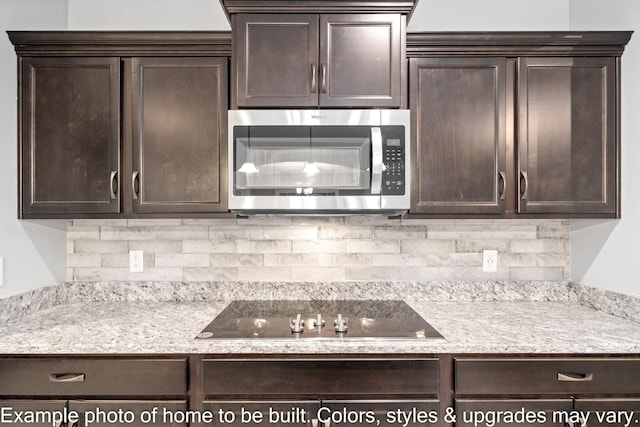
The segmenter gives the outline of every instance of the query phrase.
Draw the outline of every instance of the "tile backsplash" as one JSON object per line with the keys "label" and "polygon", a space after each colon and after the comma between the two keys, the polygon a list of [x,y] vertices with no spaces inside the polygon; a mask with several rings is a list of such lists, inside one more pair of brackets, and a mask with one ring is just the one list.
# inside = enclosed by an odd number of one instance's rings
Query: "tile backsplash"
{"label": "tile backsplash", "polygon": [[[570,276],[569,222],[565,220],[449,220],[389,219],[381,217],[355,216],[351,217],[256,217],[232,219],[161,219],[73,220],[68,222],[67,280],[72,281],[284,281],[367,281],[390,280],[431,281],[438,280],[482,281],[489,280],[568,280]],[[482,271],[482,253],[484,249],[498,250],[498,270],[492,273]],[[129,271],[129,250],[143,250],[144,271],[136,274]]]}

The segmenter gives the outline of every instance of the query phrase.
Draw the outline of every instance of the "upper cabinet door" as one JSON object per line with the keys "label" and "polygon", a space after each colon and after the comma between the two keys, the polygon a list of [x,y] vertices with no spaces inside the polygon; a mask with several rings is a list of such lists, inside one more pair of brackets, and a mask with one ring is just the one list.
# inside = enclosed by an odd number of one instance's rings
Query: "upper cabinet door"
{"label": "upper cabinet door", "polygon": [[239,14],[234,16],[232,108],[257,107],[333,107],[340,108],[363,107],[379,107],[396,108],[401,106],[402,94],[404,46],[404,18],[397,14],[332,14],[326,15],[304,14]]}
{"label": "upper cabinet door", "polygon": [[332,14],[320,16],[320,37],[319,102],[320,106],[335,107],[399,107],[401,103],[403,43],[402,35],[403,19],[399,14],[379,15],[356,14],[352,15]]}
{"label": "upper cabinet door", "polygon": [[317,106],[318,98],[318,16],[301,14],[237,14],[235,18],[233,37],[233,51],[235,75],[234,88],[238,107],[308,107]]}
{"label": "upper cabinet door", "polygon": [[132,164],[133,208],[136,213],[172,213],[223,212],[227,210],[227,156],[226,131],[227,109],[227,77],[228,59],[222,58],[134,58],[132,62],[133,159]]}
{"label": "upper cabinet door", "polygon": [[502,58],[430,58],[410,59],[410,103],[412,118],[412,178],[411,213],[428,214],[483,214],[502,213],[504,209],[507,180],[506,157],[506,60]]}
{"label": "upper cabinet door", "polygon": [[21,217],[53,217],[57,215],[69,218],[98,213],[116,213],[120,211],[120,193],[118,183],[120,179],[120,136],[119,119],[120,107],[119,60],[115,58],[24,58],[22,62],[21,123]]}
{"label": "upper cabinet door", "polygon": [[617,195],[618,191],[618,158],[617,127],[616,60],[612,57],[570,58],[521,58],[519,70],[519,156],[520,186],[519,213],[601,214],[619,215]]}

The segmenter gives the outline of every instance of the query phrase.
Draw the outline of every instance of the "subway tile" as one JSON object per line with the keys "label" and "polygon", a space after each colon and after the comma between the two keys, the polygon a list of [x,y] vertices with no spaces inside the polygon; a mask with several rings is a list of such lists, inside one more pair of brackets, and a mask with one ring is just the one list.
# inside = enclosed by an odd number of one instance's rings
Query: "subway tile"
{"label": "subway tile", "polygon": [[407,281],[419,281],[442,280],[454,280],[455,276],[455,268],[447,267],[406,267],[399,270],[400,276],[400,280]]}
{"label": "subway tile", "polygon": [[100,240],[107,240],[120,241],[125,240],[152,240],[156,238],[156,233],[154,227],[107,227],[103,226],[100,230]]}
{"label": "subway tile", "polygon": [[74,253],[128,253],[128,246],[127,241],[106,241],[84,240],[76,240],[74,243]]}
{"label": "subway tile", "polygon": [[372,254],[372,265],[379,266],[387,266],[391,268],[401,268],[411,266],[418,266],[423,267],[427,265],[427,260],[425,254]]}
{"label": "subway tile", "polygon": [[289,227],[277,226],[269,227],[264,228],[264,238],[268,240],[309,240],[318,238],[318,227],[314,226],[293,226]]}
{"label": "subway tile", "polygon": [[318,264],[321,266],[355,266],[353,267],[362,266],[373,265],[373,255],[365,253],[324,253],[318,255]]}
{"label": "subway tile", "polygon": [[397,241],[375,240],[365,239],[345,239],[346,248],[346,252],[351,253],[401,253],[401,243]]}
{"label": "subway tile", "polygon": [[453,267],[482,266],[482,253],[430,253],[425,255],[426,259],[426,265],[437,267],[446,267],[448,266]]}
{"label": "subway tile", "polygon": [[320,226],[318,234],[318,238],[323,239],[374,239],[374,231],[372,227],[362,226],[340,227]]}
{"label": "subway tile", "polygon": [[472,252],[480,253],[484,250],[496,250],[500,253],[510,251],[510,240],[488,239],[481,239],[475,240],[469,239],[471,240],[455,240],[455,252],[463,253]]}
{"label": "subway tile", "polygon": [[383,226],[377,226],[374,228],[375,238],[383,240],[391,240],[395,239],[400,240],[423,239],[427,239],[427,227],[417,225],[413,226],[404,225],[399,227]]}
{"label": "subway tile", "polygon": [[255,239],[264,239],[264,228],[261,226],[242,226],[237,226],[209,227],[208,238],[212,240]]}
{"label": "subway tile", "polygon": [[101,254],[89,253],[82,253],[78,254],[67,254],[67,267],[101,267]]}
{"label": "subway tile", "polygon": [[291,268],[287,267],[238,267],[238,273],[237,280],[248,281],[292,281]]}
{"label": "subway tile", "polygon": [[232,240],[228,240],[220,239],[216,240],[202,239],[197,240],[185,240],[182,242],[182,253],[236,253],[236,242]]}
{"label": "subway tile", "polygon": [[565,240],[555,239],[546,239],[542,240],[538,239],[536,240],[515,240],[511,241],[511,253],[536,253],[540,254],[547,253],[561,254],[566,252]]}
{"label": "subway tile", "polygon": [[260,253],[244,254],[237,254],[210,254],[210,263],[211,267],[260,267],[264,266],[264,255]]}
{"label": "subway tile", "polygon": [[183,273],[184,275],[184,280],[188,282],[209,281],[231,281],[238,280],[238,269],[234,267],[221,267],[199,268],[189,267],[184,269]]}
{"label": "subway tile", "polygon": [[194,225],[199,226],[218,227],[227,226],[225,227],[233,226],[237,226],[237,220],[234,216],[233,218],[199,218],[183,219],[182,221],[183,225],[187,226]]}
{"label": "subway tile", "polygon": [[210,254],[157,254],[155,257],[155,267],[210,267]]}
{"label": "subway tile", "polygon": [[287,240],[260,240],[258,241],[237,241],[237,253],[291,253],[291,241]]}
{"label": "subway tile", "polygon": [[264,256],[264,267],[281,266],[305,266],[312,267],[318,265],[318,254],[286,253],[287,254],[275,253],[266,253]]}
{"label": "subway tile", "polygon": [[149,241],[139,240],[130,240],[128,246],[129,250],[141,250],[146,253],[152,253],[156,254],[165,253],[179,253],[183,251],[183,242],[179,240],[162,240],[157,239]]}
{"label": "subway tile", "polygon": [[346,244],[345,240],[295,240],[291,242],[291,249],[293,253],[344,253]]}
{"label": "subway tile", "polygon": [[529,280],[533,281],[548,280],[566,280],[569,278],[565,276],[565,270],[560,267],[510,267],[510,279],[515,281],[520,280],[525,281]]}
{"label": "subway tile", "polygon": [[354,267],[345,267],[345,280],[367,281],[394,280],[401,280],[401,274],[400,269],[376,266],[356,266]]}
{"label": "subway tile", "polygon": [[77,240],[81,239],[86,240],[99,240],[100,236],[100,225],[68,225],[66,234],[68,240]]}
{"label": "subway tile", "polygon": [[400,242],[401,252],[404,253],[445,253],[451,253],[456,251],[456,241],[452,240],[404,240]]}
{"label": "subway tile", "polygon": [[337,281],[342,281],[346,280],[345,268],[337,267],[291,267],[291,279],[295,281],[301,281],[305,282],[312,281],[328,281],[332,282]]}
{"label": "subway tile", "polygon": [[184,240],[205,239],[209,238],[209,227],[205,226],[195,226],[179,226],[157,227],[155,232],[158,239],[165,240]]}

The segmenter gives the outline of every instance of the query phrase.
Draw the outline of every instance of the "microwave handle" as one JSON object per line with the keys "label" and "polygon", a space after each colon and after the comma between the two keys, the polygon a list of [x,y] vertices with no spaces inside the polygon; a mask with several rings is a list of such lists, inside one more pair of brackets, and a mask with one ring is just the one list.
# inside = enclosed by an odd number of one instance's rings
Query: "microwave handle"
{"label": "microwave handle", "polygon": [[383,166],[382,141],[382,136],[380,127],[372,127],[371,130],[372,152],[372,163],[371,186],[371,194],[381,194]]}

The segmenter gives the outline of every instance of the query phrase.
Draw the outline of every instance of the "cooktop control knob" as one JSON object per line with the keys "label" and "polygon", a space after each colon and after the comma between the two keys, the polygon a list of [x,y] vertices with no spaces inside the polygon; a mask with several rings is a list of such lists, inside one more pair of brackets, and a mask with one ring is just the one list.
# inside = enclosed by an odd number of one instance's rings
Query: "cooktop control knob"
{"label": "cooktop control knob", "polygon": [[348,324],[348,319],[344,318],[343,319],[341,314],[338,314],[338,316],[336,320],[334,320],[334,326],[336,333],[343,334],[347,332]]}
{"label": "cooktop control knob", "polygon": [[325,325],[325,320],[323,319],[321,314],[318,314],[316,319],[313,319],[313,322],[312,327],[318,330],[319,333]]}
{"label": "cooktop control knob", "polygon": [[291,332],[295,334],[299,334],[303,332],[304,332],[304,320],[301,319],[301,314],[297,314],[296,318],[291,320],[290,322]]}

